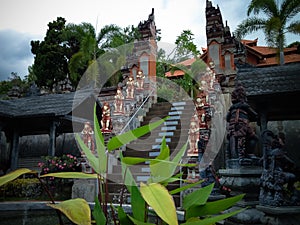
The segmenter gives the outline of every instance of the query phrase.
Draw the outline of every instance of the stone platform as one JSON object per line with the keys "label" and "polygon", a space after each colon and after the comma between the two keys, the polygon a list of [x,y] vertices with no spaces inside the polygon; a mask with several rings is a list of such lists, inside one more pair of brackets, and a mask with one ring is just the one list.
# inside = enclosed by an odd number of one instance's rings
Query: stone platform
{"label": "stone platform", "polygon": [[300,224],[300,206],[289,206],[273,207],[269,206],[257,205],[256,207],[257,209],[265,214],[261,219],[262,224],[267,225],[296,225]]}

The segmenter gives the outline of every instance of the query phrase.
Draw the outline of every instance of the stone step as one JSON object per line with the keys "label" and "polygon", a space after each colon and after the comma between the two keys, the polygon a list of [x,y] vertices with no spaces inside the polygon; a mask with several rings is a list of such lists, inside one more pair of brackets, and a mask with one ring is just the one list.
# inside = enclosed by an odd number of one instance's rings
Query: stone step
{"label": "stone step", "polygon": [[37,171],[40,171],[41,169],[42,168],[38,167],[38,163],[43,161],[41,157],[28,157],[26,158],[19,158],[18,161],[18,168],[26,168]]}

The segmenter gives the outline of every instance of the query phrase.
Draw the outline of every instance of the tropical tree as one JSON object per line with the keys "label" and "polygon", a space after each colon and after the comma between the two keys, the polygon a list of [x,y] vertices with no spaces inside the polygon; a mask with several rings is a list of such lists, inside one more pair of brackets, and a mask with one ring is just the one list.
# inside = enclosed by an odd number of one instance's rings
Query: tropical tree
{"label": "tropical tree", "polygon": [[178,36],[175,42],[176,46],[175,56],[179,62],[192,57],[195,57],[200,54],[200,53],[193,41],[194,39],[194,34],[189,30],[183,30],[180,36]]}
{"label": "tropical tree", "polygon": [[[280,65],[284,64],[284,55],[283,50],[285,43],[285,35],[287,32],[299,35],[300,33],[300,21],[293,20],[300,11],[300,0],[280,0],[282,1],[274,0],[252,0],[248,6],[247,14],[248,18],[242,21],[238,26],[235,32],[237,37],[241,38],[246,35],[259,30],[263,30],[265,34],[265,38],[268,45],[278,48],[280,59]],[[264,18],[257,15],[261,13],[265,14]],[[253,16],[249,15],[253,14]]]}
{"label": "tropical tree", "polygon": [[65,45],[67,48],[66,52],[68,60],[68,67],[70,75],[71,80],[76,86],[82,75],[86,70],[96,59],[99,54],[99,49],[97,45],[96,35],[94,27],[89,23],[82,23],[78,25],[74,24],[68,24],[64,32]]}
{"label": "tropical tree", "polygon": [[31,41],[31,52],[35,55],[34,62],[32,66],[32,71],[35,75],[37,79],[36,81],[38,86],[45,86],[52,89],[54,83],[59,81],[65,79],[66,75],[68,72],[67,60],[65,56],[65,46],[62,45],[63,39],[63,31],[65,27],[66,20],[62,17],[58,17],[56,21],[50,22],[48,25],[48,29],[45,37],[43,41]]}

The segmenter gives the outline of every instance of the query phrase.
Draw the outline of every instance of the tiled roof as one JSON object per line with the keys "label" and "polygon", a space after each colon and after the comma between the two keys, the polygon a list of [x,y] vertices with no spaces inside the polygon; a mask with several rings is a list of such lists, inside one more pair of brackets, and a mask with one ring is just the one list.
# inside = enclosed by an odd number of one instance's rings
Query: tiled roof
{"label": "tiled roof", "polygon": [[237,75],[237,81],[241,82],[244,87],[245,87],[247,95],[250,96],[264,95],[268,94],[294,92],[300,92],[300,62],[295,64],[289,64],[281,66],[277,66],[258,68],[251,68],[239,69]]}
{"label": "tiled roof", "polygon": [[[270,57],[272,58],[266,58],[266,60],[264,60],[255,66],[259,67],[270,66],[274,65],[278,65],[278,63],[279,59],[275,57]],[[289,63],[297,63],[295,62],[299,63],[300,61],[300,54],[291,54],[289,55],[285,55],[284,57],[284,61],[286,64]]]}
{"label": "tiled roof", "polygon": [[86,90],[82,91],[78,91],[69,93],[61,94],[53,94],[37,96],[27,97],[11,100],[0,100],[0,116],[8,117],[12,118],[17,117],[56,116],[61,116],[66,115],[72,112],[73,107],[77,106],[93,94],[93,90]]}
{"label": "tiled roof", "polygon": [[186,66],[189,66],[193,64],[196,60],[195,58],[190,58],[192,59],[188,59],[178,63],[178,64]]}
{"label": "tiled roof", "polygon": [[165,77],[170,77],[168,78],[172,77],[183,76],[185,74],[184,71],[180,70],[176,70],[172,72],[170,71],[169,71],[165,73]]}
{"label": "tiled roof", "polygon": [[[250,47],[252,46],[247,46],[247,48],[251,49],[260,54],[263,56],[268,55],[275,55],[277,52],[277,48],[270,47],[264,46],[256,46]],[[297,48],[295,47],[291,48],[284,48],[284,52],[287,53],[295,51],[297,51]]]}
{"label": "tiled roof", "polygon": [[[165,77],[173,77],[182,76],[186,73],[184,71],[180,70],[176,70],[173,72],[169,71],[165,73]],[[192,59],[188,59],[183,61],[176,64],[174,65],[182,65],[188,67],[192,65],[196,60],[196,58],[190,58]]]}
{"label": "tiled roof", "polygon": [[258,39],[252,40],[247,40],[243,39],[242,41],[241,39],[241,43],[245,45],[255,44],[256,46]]}

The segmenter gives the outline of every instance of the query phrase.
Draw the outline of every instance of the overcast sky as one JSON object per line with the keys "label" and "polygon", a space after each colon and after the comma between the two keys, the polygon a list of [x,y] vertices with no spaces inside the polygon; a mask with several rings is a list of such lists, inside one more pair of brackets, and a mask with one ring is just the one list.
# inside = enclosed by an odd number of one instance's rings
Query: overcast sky
{"label": "overcast sky", "polygon": [[[16,72],[22,77],[28,74],[27,67],[33,64],[33,56],[30,50],[30,40],[43,40],[43,39],[48,28],[47,23],[54,21],[58,17],[64,17],[68,23],[72,23],[79,24],[83,22],[91,23],[99,31],[104,25],[115,24],[123,28],[129,25],[137,26],[139,22],[148,18],[152,8],[155,8],[155,20],[157,28],[161,30],[161,41],[167,43],[174,44],[176,37],[180,35],[183,30],[191,30],[195,38],[194,42],[199,48],[206,47],[205,20],[205,10],[206,0],[147,0],[110,0],[106,1],[100,0],[1,0],[0,5],[0,80],[7,79],[11,72]],[[246,7],[251,0],[211,0],[214,6],[219,5],[223,18],[223,23],[227,20],[232,32],[242,20],[246,18]],[[259,38],[258,45],[265,45],[262,34],[256,33],[245,37],[249,39]],[[287,35],[287,44],[300,39],[299,36],[291,35]]]}

